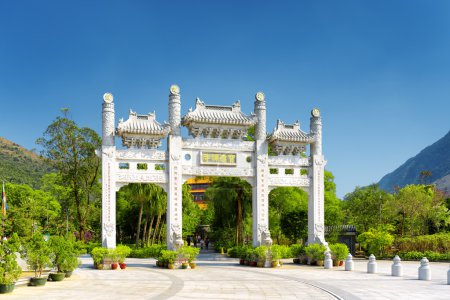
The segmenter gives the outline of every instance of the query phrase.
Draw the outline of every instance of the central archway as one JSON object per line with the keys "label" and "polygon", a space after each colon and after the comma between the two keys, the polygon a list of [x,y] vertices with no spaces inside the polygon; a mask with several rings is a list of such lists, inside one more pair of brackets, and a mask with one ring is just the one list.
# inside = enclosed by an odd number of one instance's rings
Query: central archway
{"label": "central archway", "polygon": [[[102,179],[102,243],[104,247],[114,248],[116,243],[115,202],[115,192],[117,187],[131,182],[160,184],[166,190],[168,198],[167,205],[167,226],[166,239],[168,248],[173,249],[182,243],[182,208],[181,193],[182,183],[192,176],[217,176],[226,177],[235,176],[246,180],[252,184],[252,244],[256,246],[271,242],[268,224],[268,194],[271,189],[278,186],[296,186],[308,189],[308,243],[326,243],[324,239],[324,166],[326,162],[322,154],[322,124],[319,109],[313,109],[311,113],[310,126],[310,133],[302,132],[299,122],[288,124],[278,121],[275,129],[269,137],[266,132],[266,105],[264,93],[256,93],[254,104],[254,113],[250,115],[242,114],[239,100],[230,106],[207,105],[197,97],[195,109],[181,117],[180,89],[174,84],[170,89],[169,100],[169,124],[157,123],[155,113],[141,116],[131,110],[127,121],[120,120],[116,130],[113,98],[111,94],[105,93],[103,101]],[[245,141],[241,138],[246,136],[250,126],[255,126],[254,141]],[[130,148],[126,150],[116,150],[114,137],[121,136],[123,146]],[[188,128],[191,138],[182,138],[181,133],[181,125]],[[167,151],[157,150],[166,136],[167,138]],[[268,156],[268,147],[270,143],[278,156]],[[138,170],[139,163],[162,168],[150,167],[145,170]],[[121,163],[128,163],[130,167],[126,169],[118,169]],[[302,157],[309,145],[309,157]],[[275,175],[268,171],[273,168],[279,170]],[[302,174],[304,169],[308,170],[308,175]]]}

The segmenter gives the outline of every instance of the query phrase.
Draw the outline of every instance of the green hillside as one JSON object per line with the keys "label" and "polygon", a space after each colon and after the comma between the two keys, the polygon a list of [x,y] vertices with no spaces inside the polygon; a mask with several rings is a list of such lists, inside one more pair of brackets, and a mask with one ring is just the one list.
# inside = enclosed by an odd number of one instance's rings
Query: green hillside
{"label": "green hillside", "polygon": [[0,181],[9,182],[19,184],[27,184],[34,188],[39,188],[41,184],[41,179],[43,175],[52,171],[51,166],[47,163],[40,156],[33,152],[26,149],[21,146],[10,141],[4,138],[0,137]]}
{"label": "green hillside", "polygon": [[449,191],[450,178],[448,176],[450,173],[450,130],[445,136],[433,144],[427,147],[414,157],[409,159],[402,165],[391,173],[384,176],[379,182],[380,188],[389,191],[393,191],[395,186],[403,187],[408,184],[415,184],[420,183],[420,171],[431,171],[431,177],[426,179],[428,183],[436,183],[438,188]]}

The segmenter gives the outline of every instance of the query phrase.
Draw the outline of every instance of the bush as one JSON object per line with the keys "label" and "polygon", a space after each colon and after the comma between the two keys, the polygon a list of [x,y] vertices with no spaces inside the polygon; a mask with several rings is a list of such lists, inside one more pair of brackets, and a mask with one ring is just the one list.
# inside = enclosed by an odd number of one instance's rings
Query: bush
{"label": "bush", "polygon": [[59,236],[52,236],[49,241],[49,245],[53,253],[52,260],[53,265],[57,267],[58,272],[63,272],[63,270],[69,271],[73,271],[78,265],[78,261],[77,256],[78,251],[75,248],[75,241],[72,239]]}
{"label": "bush", "polygon": [[327,249],[324,245],[320,244],[311,244],[305,247],[305,252],[308,257],[313,261],[324,260],[324,253]]}
{"label": "bush", "polygon": [[187,246],[184,246],[178,250],[179,255],[181,256],[182,260],[187,261],[190,263],[192,263],[197,257],[200,251],[200,249],[199,248]]}
{"label": "bush", "polygon": [[266,246],[259,246],[255,248],[254,247],[253,253],[254,251],[254,259],[257,261],[263,261],[263,263],[266,259],[266,257],[268,249]]}
{"label": "bush", "polygon": [[408,251],[410,252],[400,253],[399,256],[404,260],[419,260],[425,257],[431,261],[450,261],[450,253],[440,253],[432,251],[418,252],[420,251]]}
{"label": "bush", "polygon": [[388,227],[381,227],[376,229],[374,228],[370,228],[369,231],[363,233],[358,236],[357,241],[361,243],[362,247],[364,247],[368,252],[368,254],[373,254],[378,257],[382,257],[386,252],[387,248],[393,244],[394,238],[389,232],[394,227],[390,226]]}
{"label": "bush", "polygon": [[348,248],[346,244],[338,243],[334,244],[330,244],[329,247],[332,253],[333,258],[340,261],[345,260],[349,252]]}
{"label": "bush", "polygon": [[450,253],[450,233],[438,233],[431,235],[425,235],[413,237],[404,238],[400,238],[395,241],[395,245],[399,252],[410,252],[414,251],[419,252],[432,251],[442,253]]}
{"label": "bush", "polygon": [[157,245],[153,245],[146,247],[136,249],[132,249],[130,254],[129,257],[138,258],[156,258],[160,257],[160,254],[162,250],[166,249],[166,245],[164,244],[155,244]]}
{"label": "bush", "polygon": [[159,261],[166,262],[169,264],[174,264],[175,261],[178,255],[179,254],[175,251],[171,250],[162,250],[158,259]]}
{"label": "bush", "polygon": [[9,240],[0,240],[0,284],[11,284],[15,282],[20,276],[22,272],[21,268],[18,264],[16,260],[17,257],[15,253],[20,249],[20,243],[18,235],[15,232]]}
{"label": "bush", "polygon": [[40,232],[36,232],[33,236],[28,242],[25,246],[25,251],[26,249],[25,255],[28,266],[35,272],[35,277],[42,277],[42,273],[43,269],[47,266],[51,266],[51,261],[50,257],[52,253],[50,248],[43,236]]}
{"label": "bush", "polygon": [[91,256],[93,259],[95,265],[100,264],[108,254],[109,252],[107,248],[100,247],[96,247],[91,250]]}
{"label": "bush", "polygon": [[303,245],[297,244],[292,244],[290,247],[290,249],[292,257],[297,258],[305,254],[305,247]]}
{"label": "bush", "polygon": [[118,258],[119,263],[124,263],[125,259],[129,256],[131,252],[131,248],[125,245],[118,245],[115,250],[116,253]]}

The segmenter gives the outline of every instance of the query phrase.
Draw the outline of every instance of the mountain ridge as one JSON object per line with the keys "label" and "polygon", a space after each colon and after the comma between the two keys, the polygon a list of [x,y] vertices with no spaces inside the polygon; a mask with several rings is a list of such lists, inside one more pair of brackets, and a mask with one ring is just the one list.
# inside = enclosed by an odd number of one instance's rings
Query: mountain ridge
{"label": "mountain ridge", "polygon": [[[410,158],[404,163],[392,172],[384,175],[378,183],[381,189],[392,192],[397,186],[402,187],[408,184],[427,183],[432,183],[436,184],[438,188],[446,192],[450,192],[450,168],[450,130],[446,135],[434,143],[426,147],[415,156]],[[420,175],[422,171],[431,172],[422,179]]]}
{"label": "mountain ridge", "polygon": [[10,182],[16,184],[27,184],[36,189],[41,186],[42,177],[46,174],[52,172],[53,170],[49,163],[39,155],[5,138],[0,137],[0,179],[5,182]]}

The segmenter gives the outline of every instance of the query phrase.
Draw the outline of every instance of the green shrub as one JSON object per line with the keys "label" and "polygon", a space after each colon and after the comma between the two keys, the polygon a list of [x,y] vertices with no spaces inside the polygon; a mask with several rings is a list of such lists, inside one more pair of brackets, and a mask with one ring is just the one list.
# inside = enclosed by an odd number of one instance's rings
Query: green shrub
{"label": "green shrub", "polygon": [[102,263],[102,262],[108,254],[108,252],[109,252],[107,248],[100,247],[96,247],[91,250],[91,256],[94,262],[94,264],[98,264]]}
{"label": "green shrub", "polygon": [[33,235],[33,236],[28,242],[25,246],[25,253],[26,261],[28,265],[35,273],[35,277],[42,277],[42,273],[43,269],[47,266],[51,266],[51,255],[52,255],[50,247],[44,239],[43,235],[39,231]]}
{"label": "green shrub", "polygon": [[268,249],[266,246],[259,246],[255,248],[254,247],[253,253],[254,251],[254,256],[256,261],[265,261]]}
{"label": "green shrub", "polygon": [[164,262],[166,262],[169,264],[174,264],[174,263],[177,258],[178,254],[176,251],[170,250],[162,250],[160,254],[160,259],[157,259]]}
{"label": "green shrub", "polygon": [[306,255],[311,259],[309,260],[315,261],[320,260],[324,260],[324,252],[327,250],[325,246],[321,244],[310,244],[305,247],[305,251]]}
{"label": "green shrub", "polygon": [[[50,247],[53,254],[52,261],[53,265],[57,267],[58,272],[63,272],[63,269],[67,271],[72,271],[78,266],[78,262],[77,255],[79,251],[75,249],[76,242],[73,239],[60,236],[52,236],[48,243]],[[74,268],[70,270],[71,266]]]}
{"label": "green shrub", "polygon": [[119,263],[124,263],[125,259],[129,256],[131,252],[131,248],[125,245],[118,245],[115,250],[116,253],[118,258]]}
{"label": "green shrub", "polygon": [[431,251],[442,253],[450,253],[450,232],[446,233],[438,233],[431,235],[425,235],[413,237],[399,238],[395,241],[395,245],[397,250],[404,253],[414,251],[420,252]]}
{"label": "green shrub", "polygon": [[22,272],[21,268],[18,264],[16,260],[17,257],[15,253],[19,250],[20,246],[20,242],[17,233],[14,233],[9,240],[0,240],[0,284],[11,284],[15,282],[20,276]]}
{"label": "green shrub", "polygon": [[292,244],[290,247],[290,249],[292,257],[297,258],[305,254],[305,247],[303,245],[297,244]]}
{"label": "green shrub", "polygon": [[427,251],[423,252],[417,251],[408,251],[410,252],[399,253],[399,256],[404,260],[419,260],[425,257],[431,261],[450,261],[450,253],[440,253],[432,251]]}
{"label": "green shrub", "polygon": [[335,244],[330,244],[329,247],[331,251],[332,255],[335,259],[340,261],[345,260],[349,252],[347,245],[342,243],[337,243]]}
{"label": "green shrub", "polygon": [[152,245],[147,247],[132,249],[130,254],[129,257],[138,258],[157,258],[159,257],[162,250],[166,249],[166,245],[164,244],[155,244],[157,245]]}
{"label": "green shrub", "polygon": [[368,254],[373,254],[379,257],[383,257],[386,252],[386,249],[393,244],[394,239],[393,235],[388,232],[394,227],[390,226],[386,226],[379,228],[370,228],[369,231],[363,233],[358,236],[357,241],[367,250]]}

